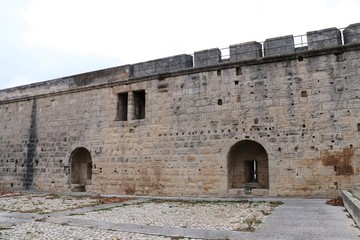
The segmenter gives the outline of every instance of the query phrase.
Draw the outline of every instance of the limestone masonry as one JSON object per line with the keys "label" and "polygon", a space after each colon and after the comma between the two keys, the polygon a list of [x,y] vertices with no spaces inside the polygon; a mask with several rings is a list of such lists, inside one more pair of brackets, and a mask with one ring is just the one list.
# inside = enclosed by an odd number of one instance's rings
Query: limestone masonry
{"label": "limestone masonry", "polygon": [[80,191],[121,194],[184,196],[239,196],[250,192],[254,195],[277,196],[328,196],[337,194],[340,189],[352,188],[360,184],[360,23],[350,25],[342,31],[332,28],[307,33],[304,44],[299,45],[292,35],[268,39],[264,43],[252,42],[230,45],[229,58],[225,58],[217,48],[195,52],[194,55],[180,55],[61,78],[0,91],[0,190]]}

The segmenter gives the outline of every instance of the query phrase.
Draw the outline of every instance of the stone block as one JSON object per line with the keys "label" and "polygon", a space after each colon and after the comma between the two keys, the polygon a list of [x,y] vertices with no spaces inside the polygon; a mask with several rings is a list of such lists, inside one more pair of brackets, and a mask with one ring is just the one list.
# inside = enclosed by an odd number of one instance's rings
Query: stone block
{"label": "stone block", "polygon": [[221,51],[217,48],[212,48],[214,49],[209,49],[201,51],[198,51],[194,53],[194,61],[195,67],[200,67],[213,65],[218,63],[221,62]]}
{"label": "stone block", "polygon": [[316,31],[307,32],[308,50],[313,50],[327,48],[335,47],[341,45],[342,42],[341,37],[341,31],[336,28],[327,28],[329,29],[325,29]]}
{"label": "stone block", "polygon": [[344,190],[342,192],[341,190],[342,199],[343,197],[345,207],[352,217],[352,218],[356,223],[359,227],[360,223],[360,202],[358,199],[358,195],[353,195],[351,192]]}
{"label": "stone block", "polygon": [[193,59],[191,55],[187,55],[184,54],[180,55],[154,60],[149,61],[135,64],[133,66],[133,75],[134,77],[138,77],[162,73],[174,71],[183,69],[193,67]]}
{"label": "stone block", "polygon": [[359,43],[360,43],[360,23],[354,23],[356,24],[352,24],[345,28],[343,32],[344,40],[344,44]]}
{"label": "stone block", "polygon": [[230,45],[230,61],[243,61],[257,59],[262,57],[262,46],[259,42],[251,41],[253,42],[242,43],[240,44]]}
{"label": "stone block", "polygon": [[293,35],[289,35],[285,36],[279,37],[274,38],[266,39],[264,43],[264,55],[265,57],[270,56],[275,56],[279,55],[290,54],[295,52],[295,48]]}

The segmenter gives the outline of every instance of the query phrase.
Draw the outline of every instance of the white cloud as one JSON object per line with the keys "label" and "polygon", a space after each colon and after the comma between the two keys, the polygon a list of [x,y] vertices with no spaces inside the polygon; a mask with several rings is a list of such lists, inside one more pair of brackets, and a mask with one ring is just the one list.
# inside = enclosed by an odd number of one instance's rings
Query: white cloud
{"label": "white cloud", "polygon": [[[12,71],[26,77],[17,79],[35,79],[42,80],[119,65],[134,63],[177,54],[188,53],[214,47],[225,47],[229,45],[253,40],[262,41],[268,38],[292,34],[304,34],[309,31],[332,27],[345,27],[349,24],[359,22],[360,0],[305,0],[298,2],[283,0],[254,0],[250,1],[232,0],[184,0],[180,1],[158,0],[133,0],[129,1],[107,0],[28,0],[26,5],[19,5],[19,9],[26,8],[22,13],[24,24],[19,28],[19,20],[15,23],[6,18],[0,26],[0,45],[3,49],[11,46],[6,55],[2,54],[2,61],[7,63],[0,71],[1,82],[26,83],[12,78]],[[13,39],[13,35],[23,35],[23,46]],[[18,6],[8,4],[14,12]],[[14,34],[4,34],[4,29]]]}
{"label": "white cloud", "polygon": [[80,54],[89,53],[118,58],[130,63],[134,61],[146,60],[150,57],[160,57],[183,53],[178,51],[191,51],[200,50],[211,47],[223,47],[228,45],[245,41],[256,40],[260,41],[266,38],[295,33],[300,34],[310,30],[352,23],[357,16],[360,5],[358,1],[345,0],[339,1],[308,1],[294,2],[282,0],[268,1],[238,1],[234,0],[216,1],[195,1],[191,0],[173,1],[158,0],[148,1],[133,0],[129,1],[106,0],[102,1],[90,0],[52,0],[36,0],[24,14],[29,26],[25,36],[27,42],[61,49],[68,52]]}

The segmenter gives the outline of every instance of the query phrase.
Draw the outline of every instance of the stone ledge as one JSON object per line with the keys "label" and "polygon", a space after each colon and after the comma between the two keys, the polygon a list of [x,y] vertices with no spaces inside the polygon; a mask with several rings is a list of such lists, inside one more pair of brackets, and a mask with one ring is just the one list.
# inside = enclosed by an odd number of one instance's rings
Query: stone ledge
{"label": "stone ledge", "polygon": [[344,203],[344,205],[347,210],[350,214],[358,226],[360,226],[360,200],[355,197],[354,196],[352,193],[346,190],[342,190],[341,193]]}

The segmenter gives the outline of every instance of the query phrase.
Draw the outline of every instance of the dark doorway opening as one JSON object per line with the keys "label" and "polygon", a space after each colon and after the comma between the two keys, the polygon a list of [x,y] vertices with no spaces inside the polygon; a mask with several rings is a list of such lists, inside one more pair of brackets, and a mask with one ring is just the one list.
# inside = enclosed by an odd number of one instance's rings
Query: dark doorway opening
{"label": "dark doorway opening", "polygon": [[231,147],[228,154],[228,168],[229,188],[244,188],[250,185],[250,186],[257,188],[269,189],[269,180],[268,157],[266,151],[261,144],[251,140],[244,140],[238,142]]}
{"label": "dark doorway opening", "polygon": [[92,174],[92,161],[90,153],[86,148],[80,147],[74,150],[71,155],[70,160],[71,165],[70,168],[70,177],[71,191],[78,192],[85,192],[86,190],[86,185],[90,185],[91,184]]}

